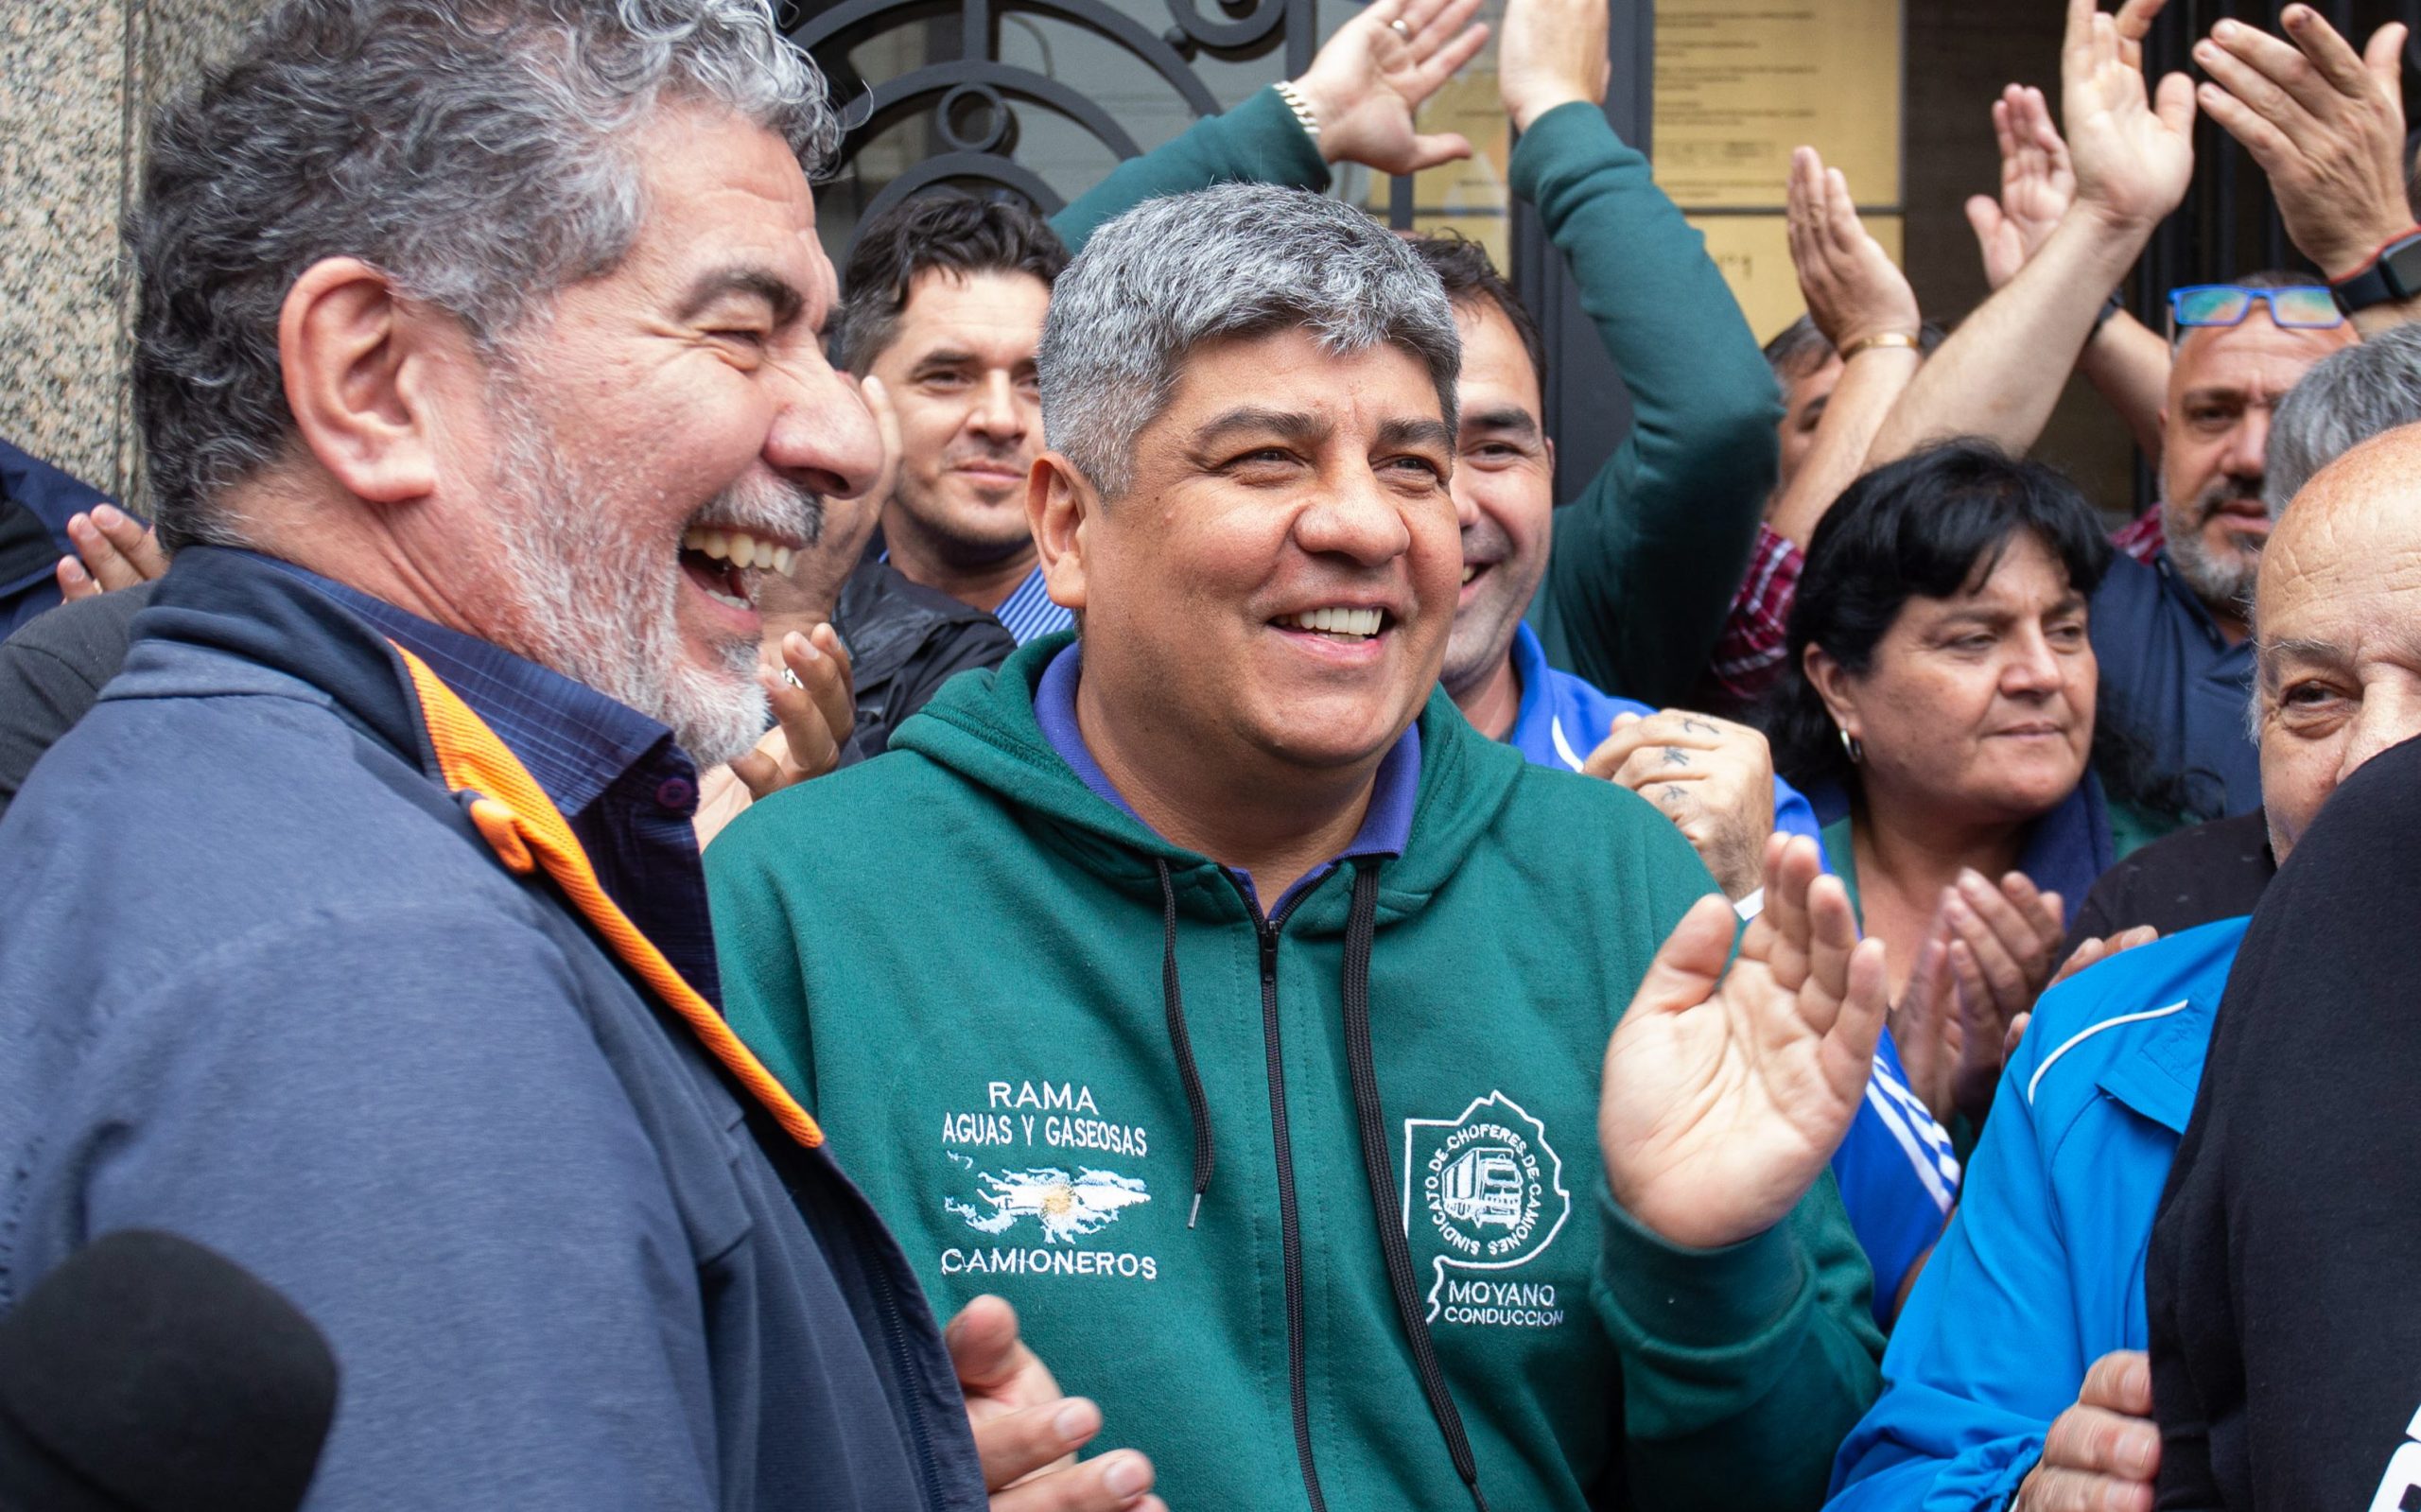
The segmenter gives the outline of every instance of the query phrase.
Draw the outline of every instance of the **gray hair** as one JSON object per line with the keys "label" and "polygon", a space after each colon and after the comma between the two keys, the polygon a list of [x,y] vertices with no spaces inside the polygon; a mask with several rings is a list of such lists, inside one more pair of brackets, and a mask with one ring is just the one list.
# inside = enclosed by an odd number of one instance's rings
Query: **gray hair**
{"label": "gray hair", "polygon": [[627,138],[669,100],[721,107],[781,137],[810,173],[835,153],[841,130],[820,73],[777,32],[767,0],[287,0],[249,34],[234,58],[162,108],[153,124],[141,200],[125,232],[141,280],[131,383],[165,542],[246,544],[218,495],[286,452],[292,427],[279,364],[277,327],[284,298],[305,269],[331,256],[356,256],[386,272],[403,293],[454,314],[484,351],[566,287],[612,271],[634,245],[646,207]]}
{"label": "gray hair", "polygon": [[2421,419],[2421,325],[2398,325],[2333,354],[2308,369],[2274,411],[2267,444],[2263,495],[2271,515],[2276,518],[2316,473],[2355,445],[2377,435]]}
{"label": "gray hair", "polygon": [[1350,206],[1302,190],[1230,184],[1147,201],[1098,229],[1054,287],[1037,358],[1046,443],[1062,453],[1106,497],[1118,498],[1131,486],[1136,439],[1171,401],[1184,356],[1204,341],[1305,328],[1331,353],[1351,355],[1391,343],[1421,361],[1433,379],[1450,435],[1455,426],[1459,340],[1451,305],[1437,275],[1410,246]]}

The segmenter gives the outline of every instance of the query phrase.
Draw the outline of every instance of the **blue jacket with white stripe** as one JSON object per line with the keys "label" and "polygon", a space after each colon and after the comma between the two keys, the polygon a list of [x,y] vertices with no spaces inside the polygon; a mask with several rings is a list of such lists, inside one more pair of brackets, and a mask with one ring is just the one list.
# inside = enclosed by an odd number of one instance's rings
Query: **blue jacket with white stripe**
{"label": "blue jacket with white stripe", "polygon": [[1883,1361],[1887,1389],[1839,1451],[1831,1509],[2006,1509],[2037,1460],[2050,1421],[2073,1403],[2089,1365],[2111,1350],[2146,1348],[2145,1255],[2159,1198],[2196,1094],[2213,1018],[2248,919],[2206,925],[2126,952],[2048,991],[2006,1073],[1970,1170],[1959,1211],[1913,1291]]}
{"label": "blue jacket with white stripe", "polygon": [[[1876,1277],[1873,1306],[1878,1323],[1888,1328],[1903,1278],[1939,1237],[1958,1189],[1959,1172],[1950,1138],[1908,1087],[1888,1031],[1879,1045],[1866,1101],[1832,1163],[1854,1229]],[[1532,764],[1578,771],[1620,713],[1652,714],[1651,705],[1607,694],[1583,679],[1550,666],[1536,633],[1525,622],[1518,627],[1511,652],[1523,695],[1508,739]],[[1820,838],[1817,816],[1808,799],[1778,776],[1774,780],[1774,826],[1783,833]]]}

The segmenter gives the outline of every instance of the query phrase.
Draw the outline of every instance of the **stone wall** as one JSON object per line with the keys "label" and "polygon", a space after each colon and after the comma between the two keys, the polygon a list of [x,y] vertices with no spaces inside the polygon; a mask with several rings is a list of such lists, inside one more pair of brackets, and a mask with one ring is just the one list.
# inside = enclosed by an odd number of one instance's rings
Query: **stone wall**
{"label": "stone wall", "polygon": [[0,436],[125,498],[140,495],[124,372],[131,282],[122,276],[116,224],[131,197],[144,122],[152,104],[190,78],[270,4],[268,0],[9,0],[0,28]]}

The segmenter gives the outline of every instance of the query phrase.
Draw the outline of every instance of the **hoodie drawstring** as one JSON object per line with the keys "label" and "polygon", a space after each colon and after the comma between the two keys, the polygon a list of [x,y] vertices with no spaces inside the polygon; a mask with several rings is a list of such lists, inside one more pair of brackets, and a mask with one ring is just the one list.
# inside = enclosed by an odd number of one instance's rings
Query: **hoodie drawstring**
{"label": "hoodie drawstring", "polygon": [[1201,1205],[1210,1180],[1213,1164],[1211,1128],[1205,1092],[1190,1042],[1182,1000],[1176,952],[1176,905],[1170,870],[1164,859],[1155,858],[1164,907],[1163,998],[1166,1024],[1193,1124],[1193,1201],[1188,1223],[1189,1230],[1196,1225]]}
{"label": "hoodie drawstring", "polygon": [[1398,1312],[1411,1345],[1421,1384],[1455,1468],[1478,1512],[1489,1512],[1478,1484],[1475,1459],[1420,1308],[1416,1277],[1381,1110],[1369,1026],[1369,969],[1375,935],[1378,889],[1378,865],[1357,860],[1346,934],[1342,989],[1346,1048],[1364,1158],[1385,1261]]}

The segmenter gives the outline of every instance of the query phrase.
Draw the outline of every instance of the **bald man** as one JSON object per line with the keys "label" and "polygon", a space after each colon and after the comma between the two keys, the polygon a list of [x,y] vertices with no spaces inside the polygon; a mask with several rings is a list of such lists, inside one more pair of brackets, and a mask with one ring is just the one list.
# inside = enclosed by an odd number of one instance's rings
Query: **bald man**
{"label": "bald man", "polygon": [[[2146,1349],[2146,1243],[2196,1094],[2216,1013],[2249,922],[2241,917],[2191,930],[2116,957],[2047,992],[2006,1075],[1953,1222],[1901,1315],[1883,1365],[1888,1390],[1851,1435],[1837,1464],[1835,1507],[2007,1507],[2022,1489],[2024,1511],[2151,1506],[2161,1451]],[[2255,605],[2256,724],[2271,842],[2283,864],[2343,780],[2383,751],[2421,735],[2421,425],[2367,441],[2315,476],[2284,513],[2259,565]],[[2267,1186],[2325,1192],[2348,1174],[2366,1181],[2376,1167],[2346,1166],[2336,1175],[2297,1138],[2251,1142],[2271,1153]],[[2421,1399],[2421,1371],[2377,1459],[2382,1464]],[[2402,949],[2415,918],[2410,913],[2368,918]],[[2226,1219],[2217,1216],[2186,1253],[2206,1259]],[[2243,1061],[2248,1082],[2273,1075],[2267,1059]],[[2189,1336],[2201,1340],[2216,1314],[2207,1303]],[[2311,1229],[2283,1220],[2259,1226],[2264,1233]],[[2326,1120],[2348,1112],[2334,1097],[2316,1111]],[[2382,1006],[2409,1022],[2412,1001]],[[2310,1497],[2292,1504],[2361,1505]]]}

